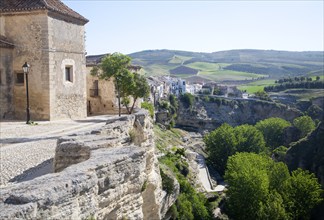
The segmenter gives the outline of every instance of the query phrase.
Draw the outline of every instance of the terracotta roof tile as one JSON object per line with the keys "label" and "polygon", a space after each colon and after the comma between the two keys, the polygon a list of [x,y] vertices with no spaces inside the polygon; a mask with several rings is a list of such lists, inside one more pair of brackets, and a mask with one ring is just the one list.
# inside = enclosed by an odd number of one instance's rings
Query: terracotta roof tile
{"label": "terracotta roof tile", "polygon": [[11,42],[5,37],[1,35],[0,36],[0,48],[13,48],[14,46],[15,45]]}
{"label": "terracotta roof tile", "polygon": [[88,22],[88,20],[78,13],[74,11],[64,4],[59,0],[1,0],[0,3],[0,12],[16,12],[23,11],[44,10],[48,10],[52,12],[58,13],[66,16],[71,17],[80,21],[84,24]]}

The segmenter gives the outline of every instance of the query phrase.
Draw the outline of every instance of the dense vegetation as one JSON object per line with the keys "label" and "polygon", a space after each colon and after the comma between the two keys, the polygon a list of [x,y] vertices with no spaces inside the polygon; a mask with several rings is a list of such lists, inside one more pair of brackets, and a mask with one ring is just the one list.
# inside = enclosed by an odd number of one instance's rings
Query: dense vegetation
{"label": "dense vegetation", "polygon": [[[154,126],[154,131],[156,140],[155,141],[160,152],[163,152],[165,155],[159,158],[161,170],[160,171],[162,179],[162,188],[169,194],[174,193],[175,187],[175,181],[178,181],[180,188],[180,193],[175,204],[169,209],[168,215],[173,219],[211,219],[212,216],[210,204],[206,198],[202,193],[198,193],[192,185],[190,184],[191,174],[189,170],[189,165],[185,157],[185,149],[175,147],[184,143],[181,140],[182,135],[181,130],[177,129],[162,130],[158,126]],[[172,145],[171,149],[167,148]]]}
{"label": "dense vegetation", "polygon": [[268,149],[273,150],[278,147],[282,145],[284,141],[283,139],[283,135],[284,129],[292,125],[287,121],[283,119],[279,118],[269,118],[258,122],[255,126],[257,129],[261,131],[263,135],[266,142],[266,145],[270,148]]}
{"label": "dense vegetation", "polygon": [[[185,159],[182,157],[184,152],[178,149],[173,153],[170,152],[161,158],[160,157],[160,162],[168,167],[179,183],[180,187],[180,193],[175,204],[170,210],[171,219],[184,219],[188,220],[199,219],[210,219],[212,215],[209,206],[209,204],[206,198],[202,193],[198,193],[188,181],[190,175],[188,165]],[[171,192],[174,188],[174,181],[171,180],[171,178],[165,175],[165,171],[162,170],[162,183],[164,188],[167,192]]]}
{"label": "dense vegetation", "polygon": [[277,85],[272,86],[268,86],[264,87],[264,90],[267,92],[274,92],[283,91],[287,89],[303,88],[306,89],[323,89],[324,87],[324,81],[306,81],[301,82],[290,82]]}
{"label": "dense vegetation", "polygon": [[[223,174],[228,184],[227,198],[225,205],[225,211],[230,218],[237,219],[309,219],[312,209],[322,201],[321,192],[322,194],[321,186],[314,174],[298,169],[289,173],[287,165],[279,161],[284,161],[288,148],[283,146],[285,129],[292,126],[289,122],[279,118],[269,118],[258,122],[254,125],[242,125],[233,127],[225,123],[218,128],[206,135],[204,139],[209,155],[208,162],[222,174]],[[315,122],[308,116],[302,116],[294,119],[293,126],[300,131],[301,137],[308,135],[315,129]]]}
{"label": "dense vegetation", "polygon": [[234,128],[229,125],[225,123],[221,126],[215,130],[206,135],[204,139],[209,155],[208,161],[222,174],[224,174],[225,169],[227,162],[228,157],[238,152],[252,152],[259,153],[265,150],[265,142],[262,133],[252,125],[244,125],[238,126]]}
{"label": "dense vegetation", "polygon": [[290,176],[287,166],[282,162],[277,163],[267,156],[258,155],[253,153],[237,153],[229,158],[225,175],[225,178],[229,185],[227,194],[229,199],[226,203],[227,213],[232,219],[308,219],[313,208],[321,202],[321,187],[314,175],[300,169],[294,170]]}

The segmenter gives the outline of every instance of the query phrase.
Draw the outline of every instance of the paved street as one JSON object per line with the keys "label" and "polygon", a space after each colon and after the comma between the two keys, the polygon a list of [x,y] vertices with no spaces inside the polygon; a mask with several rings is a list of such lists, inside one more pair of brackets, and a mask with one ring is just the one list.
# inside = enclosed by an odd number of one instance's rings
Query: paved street
{"label": "paved street", "polygon": [[86,130],[90,130],[105,124],[107,118],[112,116],[94,116],[81,120],[74,121],[72,120],[64,120],[51,122],[45,121],[37,122],[39,125],[28,125],[21,121],[7,122],[0,122],[0,186],[5,185],[11,182],[28,180],[42,174],[47,173],[52,171],[52,165],[56,144],[56,140],[61,136],[72,134]]}

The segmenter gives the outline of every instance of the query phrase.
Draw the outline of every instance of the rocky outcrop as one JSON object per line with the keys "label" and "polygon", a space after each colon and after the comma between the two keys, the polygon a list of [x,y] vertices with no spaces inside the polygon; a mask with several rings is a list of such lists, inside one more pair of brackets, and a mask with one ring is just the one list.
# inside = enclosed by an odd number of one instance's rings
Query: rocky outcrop
{"label": "rocky outcrop", "polygon": [[291,121],[296,117],[301,116],[301,112],[296,109],[291,109],[284,105],[272,102],[248,99],[231,99],[211,97],[208,101],[197,100],[193,105],[187,108],[180,102],[176,124],[181,127],[193,128],[195,130],[212,130],[218,127],[223,123],[227,123],[233,126],[244,124],[254,124],[259,121],[271,117],[278,117],[286,120]]}
{"label": "rocky outcrop", "polygon": [[11,185],[1,189],[0,206],[0,219],[92,219],[161,219],[175,199],[169,202],[169,197],[162,189],[158,163],[154,151],[153,126],[145,110],[132,115],[111,118],[103,128],[59,139],[54,160],[55,173],[45,175],[32,180]]}
{"label": "rocky outcrop", "polygon": [[290,170],[294,170],[298,168],[306,169],[314,173],[318,178],[323,187],[324,185],[324,159],[323,161],[324,155],[324,124],[322,121],[320,124],[314,131],[304,138],[297,142],[292,144],[292,145],[287,151],[285,160]]}

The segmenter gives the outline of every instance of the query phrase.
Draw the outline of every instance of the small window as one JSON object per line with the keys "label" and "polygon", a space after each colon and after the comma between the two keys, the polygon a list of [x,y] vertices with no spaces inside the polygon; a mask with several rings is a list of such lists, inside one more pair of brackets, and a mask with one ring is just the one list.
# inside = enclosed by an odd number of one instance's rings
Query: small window
{"label": "small window", "polygon": [[24,73],[16,73],[16,84],[24,84]]}
{"label": "small window", "polygon": [[65,69],[65,80],[71,82],[73,82],[73,75],[72,66],[66,66]]}
{"label": "small window", "polygon": [[183,83],[184,86],[186,84],[184,80]]}

